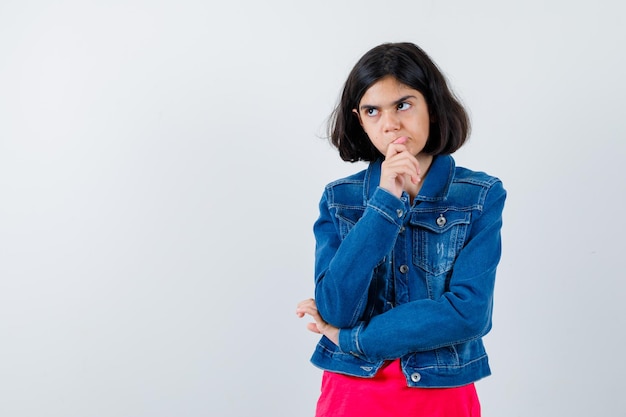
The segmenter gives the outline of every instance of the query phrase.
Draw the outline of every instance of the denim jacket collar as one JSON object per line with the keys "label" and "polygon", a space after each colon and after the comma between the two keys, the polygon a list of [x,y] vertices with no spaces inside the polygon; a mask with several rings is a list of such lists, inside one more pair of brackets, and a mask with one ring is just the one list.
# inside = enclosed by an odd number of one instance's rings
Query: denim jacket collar
{"label": "denim jacket collar", "polygon": [[[455,170],[455,163],[453,158],[449,155],[442,155],[434,157],[423,185],[415,200],[418,201],[428,201],[432,202],[445,200],[448,194]],[[378,186],[380,182],[381,169],[382,159],[379,159],[369,165],[365,177],[365,185],[364,189],[365,195],[365,202],[369,200]]]}

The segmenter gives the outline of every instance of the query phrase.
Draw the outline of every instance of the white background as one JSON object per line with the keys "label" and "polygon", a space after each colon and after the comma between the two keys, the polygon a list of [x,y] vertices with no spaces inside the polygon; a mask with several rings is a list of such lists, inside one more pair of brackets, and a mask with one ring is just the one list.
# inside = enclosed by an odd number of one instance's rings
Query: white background
{"label": "white background", "polygon": [[625,73],[626,22],[620,1],[331,1],[84,1],[1,1],[0,6],[0,415],[8,417],[312,416],[322,374],[308,362],[317,339],[294,314],[296,302],[313,294],[313,226],[323,185],[364,166],[344,163],[324,139],[325,123],[350,69],[363,52],[384,41],[412,41],[423,47],[440,66],[471,113],[474,127],[470,143],[456,154],[458,164],[499,176],[509,192],[503,228],[504,252],[498,278],[493,332],[485,338],[494,374],[477,384],[485,417],[624,415],[626,408],[624,243]]}

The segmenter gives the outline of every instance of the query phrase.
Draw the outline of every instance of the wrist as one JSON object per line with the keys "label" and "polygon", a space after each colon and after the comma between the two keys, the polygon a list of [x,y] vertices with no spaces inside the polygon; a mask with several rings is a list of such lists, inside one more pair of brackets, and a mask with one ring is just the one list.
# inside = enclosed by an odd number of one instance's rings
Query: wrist
{"label": "wrist", "polygon": [[332,341],[335,345],[339,346],[339,333],[340,329],[333,327],[326,335],[327,338]]}

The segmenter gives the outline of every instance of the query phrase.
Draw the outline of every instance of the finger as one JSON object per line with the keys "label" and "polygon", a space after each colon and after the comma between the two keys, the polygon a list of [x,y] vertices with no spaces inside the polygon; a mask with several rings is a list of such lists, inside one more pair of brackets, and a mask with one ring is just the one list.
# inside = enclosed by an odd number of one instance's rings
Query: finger
{"label": "finger", "polygon": [[302,301],[298,303],[296,310],[297,314],[303,311],[307,308],[315,308],[316,310],[316,307],[314,299],[308,299]]}
{"label": "finger", "polygon": [[314,301],[312,300],[307,300],[302,302],[297,305],[296,311],[300,311],[306,309],[317,309]]}
{"label": "finger", "polygon": [[303,317],[306,314],[310,315],[310,316],[316,320],[321,320],[321,317],[319,313],[315,307],[310,305],[304,305],[299,307],[296,311],[296,313],[299,317]]}
{"label": "finger", "polygon": [[393,157],[402,152],[407,150],[405,146],[402,144],[398,144],[392,143],[388,145],[387,150],[385,154],[385,159],[388,159]]}
{"label": "finger", "polygon": [[393,157],[395,155],[404,151],[406,151],[406,147],[404,144],[407,142],[408,138],[403,136],[398,138],[388,145],[387,148],[385,156],[387,158]]}
{"label": "finger", "polygon": [[384,177],[394,180],[397,178],[406,178],[415,183],[420,180],[419,171],[419,167],[408,161],[395,161],[387,165],[383,174]]}
{"label": "finger", "polygon": [[418,179],[421,174],[421,171],[419,163],[416,158],[407,151],[403,151],[384,161],[387,169],[392,169],[400,174],[409,175],[413,179]]}
{"label": "finger", "polygon": [[316,323],[308,323],[307,325],[307,329],[312,332],[319,334],[321,334],[321,332],[318,327]]}
{"label": "finger", "polygon": [[311,305],[315,306],[315,300],[311,298],[304,300],[298,303],[298,307],[306,305]]}

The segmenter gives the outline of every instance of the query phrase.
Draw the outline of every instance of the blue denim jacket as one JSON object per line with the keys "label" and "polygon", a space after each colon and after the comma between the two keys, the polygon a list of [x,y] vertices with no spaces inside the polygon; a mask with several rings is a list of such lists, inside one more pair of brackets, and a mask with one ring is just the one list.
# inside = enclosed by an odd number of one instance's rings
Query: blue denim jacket
{"label": "blue denim jacket", "polygon": [[399,358],[409,387],[453,387],[467,384],[489,375],[490,370],[482,338],[490,330],[496,269],[501,253],[500,233],[506,192],[498,178],[455,166],[452,156],[437,156],[433,161],[419,193],[412,203],[405,192],[400,199],[379,187],[381,160],[371,163],[366,170],[327,185],[320,202],[320,215],[314,226],[316,242],[315,297],[318,310],[326,321],[340,329],[338,347],[325,337],[320,340],[311,359],[315,365],[325,370],[362,377],[372,377],[385,361]]}

